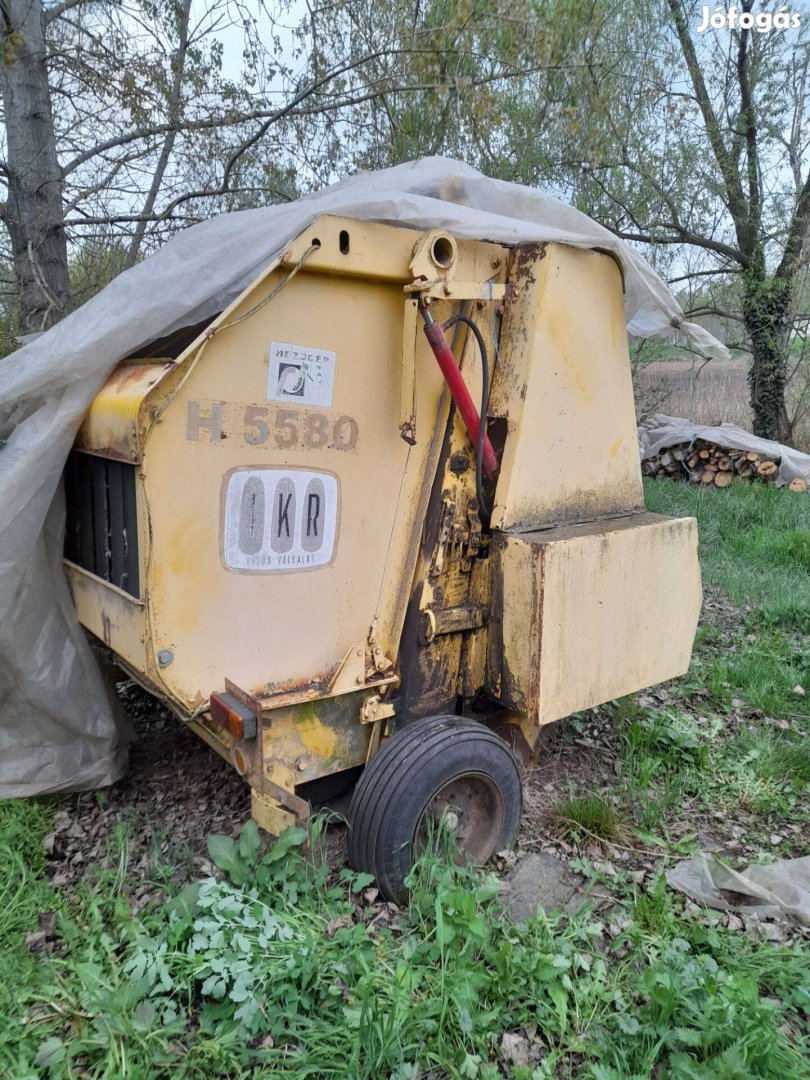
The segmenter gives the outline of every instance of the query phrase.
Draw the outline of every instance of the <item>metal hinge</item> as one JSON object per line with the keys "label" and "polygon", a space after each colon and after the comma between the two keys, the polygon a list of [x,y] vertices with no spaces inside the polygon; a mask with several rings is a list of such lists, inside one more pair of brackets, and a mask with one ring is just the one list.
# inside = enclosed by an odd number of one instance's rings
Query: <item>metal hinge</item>
{"label": "metal hinge", "polygon": [[419,638],[421,645],[429,645],[436,636],[480,629],[488,623],[488,610],[486,606],[478,603],[469,603],[446,608],[427,607],[421,612]]}

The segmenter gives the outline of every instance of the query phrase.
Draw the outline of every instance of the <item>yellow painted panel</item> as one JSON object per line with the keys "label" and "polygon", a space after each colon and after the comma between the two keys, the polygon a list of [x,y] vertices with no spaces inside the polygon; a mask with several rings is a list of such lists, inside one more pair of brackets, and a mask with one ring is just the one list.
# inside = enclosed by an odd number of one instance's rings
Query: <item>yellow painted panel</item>
{"label": "yellow painted panel", "polygon": [[[380,252],[386,275],[393,277],[392,251],[400,261],[402,280],[374,280],[371,262],[353,271],[337,250],[340,219],[326,219],[294,242],[300,247],[316,232],[323,248],[266,306],[256,307],[289,273],[279,266],[223,318],[226,328],[192,350],[147,402],[150,410],[176,388],[159,420],[148,433],[143,460],[145,503],[149,517],[144,544],[150,544],[147,587],[154,634],[150,655],[171,648],[173,662],[159,671],[163,690],[183,708],[192,708],[227,679],[258,695],[326,684],[353,644],[366,641],[371,631],[385,656],[396,659],[428,496],[449,408],[442,375],[421,332],[415,341],[417,443],[410,447],[400,436],[403,321],[410,259],[417,232],[370,225],[352,232],[352,259]],[[240,554],[232,538],[241,531],[248,482],[258,515],[275,513],[281,472],[286,475],[302,531],[311,483],[339,506],[321,555],[285,562],[274,556]],[[459,244],[459,261],[470,275],[485,264],[490,277],[492,245]],[[284,368],[302,362],[311,363],[312,385],[284,384]],[[328,265],[317,262],[331,233]],[[447,318],[451,307],[438,303],[436,318]],[[190,374],[178,387],[177,378],[185,363]]]}
{"label": "yellow painted panel", "polygon": [[495,566],[503,570],[503,628],[493,658],[500,650],[506,703],[543,724],[681,675],[688,669],[701,602],[696,523],[692,518],[670,519],[650,514],[638,514],[616,519],[500,538]]}
{"label": "yellow painted panel", "polygon": [[[292,266],[315,239],[321,244],[307,260],[307,268],[312,271],[345,275],[360,279],[364,278],[404,284],[412,279],[409,268],[415,247],[425,235],[422,231],[411,228],[390,226],[327,215],[318,219],[314,224],[291,243],[282,260],[284,267]],[[492,278],[505,263],[505,252],[502,246],[484,242],[458,242],[454,280],[482,282]]]}
{"label": "yellow painted panel", "polygon": [[67,579],[73,595],[79,621],[106,645],[139,672],[145,671],[146,609],[144,603],[72,563],[65,561],[64,566]]}
{"label": "yellow painted panel", "polygon": [[80,428],[75,444],[77,449],[133,463],[140,459],[142,426],[141,407],[144,399],[174,365],[168,360],[129,362],[119,365],[94,400]]}
{"label": "yellow painted panel", "polygon": [[519,294],[507,307],[500,347],[501,360],[493,385],[490,415],[508,417],[508,431],[492,520],[493,527],[527,529],[627,512],[640,507],[643,501],[620,269],[608,255],[553,245],[527,245],[526,255],[514,254],[511,279]]}

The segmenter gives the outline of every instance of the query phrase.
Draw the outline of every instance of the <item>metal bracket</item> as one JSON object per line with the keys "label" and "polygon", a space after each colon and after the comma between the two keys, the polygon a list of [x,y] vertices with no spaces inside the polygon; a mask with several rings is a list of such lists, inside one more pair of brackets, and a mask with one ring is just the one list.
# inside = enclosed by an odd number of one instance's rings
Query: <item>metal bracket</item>
{"label": "metal bracket", "polygon": [[449,299],[456,300],[495,301],[507,302],[512,299],[513,290],[511,285],[487,280],[480,282],[460,282],[439,278],[428,280],[416,280],[402,288],[407,294],[420,293],[420,298]]}
{"label": "metal bracket", "polygon": [[484,544],[483,530],[477,500],[472,498],[468,503],[467,514],[469,529],[466,539],[466,549],[462,561],[462,570],[466,573],[471,572],[473,561],[480,551]]}
{"label": "metal bracket", "polygon": [[278,836],[287,828],[298,823],[295,814],[281,806],[274,800],[253,789],[251,793],[251,815],[258,826],[271,835]]}
{"label": "metal bracket", "polygon": [[365,644],[361,641],[353,644],[349,649],[327,687],[326,695],[330,696],[355,691],[366,682],[366,667]]}
{"label": "metal bracket", "polygon": [[370,665],[373,672],[382,673],[393,667],[393,661],[386,656],[376,637],[378,622],[376,615],[372,622],[368,638],[368,647],[370,654]]}
{"label": "metal bracket", "polygon": [[366,758],[367,765],[379,748],[381,742],[383,730],[385,726],[385,720],[381,719],[373,723],[371,728],[369,741]]}
{"label": "metal bracket", "polygon": [[296,816],[299,822],[304,822],[309,818],[310,808],[308,802],[265,777],[262,782],[263,794]]}
{"label": "metal bracket", "polygon": [[430,578],[439,576],[444,568],[445,552],[452,535],[453,527],[453,521],[456,505],[455,501],[445,494],[442,501],[441,522],[439,531],[428,574]]}
{"label": "metal bracket", "polygon": [[399,430],[404,441],[411,445],[416,444],[416,377],[415,373],[416,339],[418,331],[418,301],[414,299],[407,299],[404,307],[400,399],[400,419]]}
{"label": "metal bracket", "polygon": [[371,695],[364,702],[361,708],[360,719],[361,724],[374,723],[378,721],[395,715],[395,708],[393,704],[387,702],[383,702],[380,695]]}
{"label": "metal bracket", "polygon": [[445,608],[426,608],[421,612],[419,638],[421,645],[429,645],[436,636],[480,629],[488,623],[489,612],[484,604],[469,603]]}
{"label": "metal bracket", "polygon": [[409,268],[414,280],[414,284],[406,287],[406,291],[420,292],[423,286],[430,287],[438,282],[448,282],[454,277],[458,254],[458,248],[454,238],[442,230],[432,230],[420,238],[415,245]]}

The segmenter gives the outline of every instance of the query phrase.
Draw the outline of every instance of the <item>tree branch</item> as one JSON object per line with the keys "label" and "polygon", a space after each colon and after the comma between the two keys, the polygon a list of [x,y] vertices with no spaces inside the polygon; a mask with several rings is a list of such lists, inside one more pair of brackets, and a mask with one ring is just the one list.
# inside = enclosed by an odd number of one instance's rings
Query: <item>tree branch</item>
{"label": "tree branch", "polygon": [[745,321],[742,315],[711,306],[702,306],[700,307],[691,309],[684,311],[684,316],[689,317],[713,315],[732,320],[744,323]]}
{"label": "tree branch", "polygon": [[[187,132],[211,130],[257,121],[265,121],[263,134],[273,123],[289,114],[301,102],[313,96],[330,82],[344,74],[383,56],[410,55],[417,53],[435,54],[435,50],[421,49],[381,49],[333,69],[315,82],[299,91],[286,105],[274,110],[262,109],[184,122],[180,130]],[[79,153],[61,169],[65,178],[94,157],[113,149],[138,141],[168,134],[177,126],[168,122],[140,128],[115,136]],[[385,92],[413,92],[439,88],[436,82],[390,87],[385,91],[378,89],[365,95],[323,103],[308,113],[298,109],[295,115],[306,115],[316,112],[323,112],[379,98]],[[542,70],[552,70],[548,65],[500,72],[476,80],[476,86],[505,79],[524,77]],[[567,65],[554,65],[555,70]]]}
{"label": "tree branch", "polygon": [[169,114],[172,128],[166,135],[142,212],[144,219],[137,224],[127,252],[125,268],[131,267],[137,259],[146,229],[148,217],[152,214],[174,146],[180,125],[180,111],[183,82],[188,44],[188,35],[191,0],[183,0],[179,6],[179,35],[178,44],[174,59],[174,76],[169,103]]}
{"label": "tree branch", "polygon": [[688,281],[696,277],[710,277],[719,274],[740,273],[739,269],[735,267],[718,267],[713,269],[701,270],[697,270],[672,278],[667,279],[667,284],[672,285],[684,281]]}
{"label": "tree branch", "polygon": [[810,169],[798,198],[796,208],[788,234],[782,259],[775,272],[775,277],[784,281],[790,281],[797,271],[801,263],[801,259],[804,243],[810,229]]}
{"label": "tree branch", "polygon": [[664,237],[656,235],[639,233],[631,233],[619,230],[606,226],[620,238],[626,240],[632,240],[644,243],[670,245],[683,243],[715,252],[735,261],[740,262],[743,266],[747,265],[748,260],[739,250],[721,242],[686,231],[678,232],[677,236]]}
{"label": "tree branch", "polygon": [[[748,61],[748,45],[750,38],[750,30],[741,28],[737,62],[737,70],[741,99],[741,116],[744,123],[748,185],[748,219],[751,230],[750,241],[753,247],[759,239],[753,234],[753,228],[761,219],[761,200],[759,180],[759,166],[756,118],[749,76]],[[743,0],[743,11],[750,13],[753,6],[753,0]]]}
{"label": "tree branch", "polygon": [[85,0],[60,0],[62,1],[49,8],[44,10],[42,15],[43,23],[46,26],[59,17],[71,9],[85,2]]}

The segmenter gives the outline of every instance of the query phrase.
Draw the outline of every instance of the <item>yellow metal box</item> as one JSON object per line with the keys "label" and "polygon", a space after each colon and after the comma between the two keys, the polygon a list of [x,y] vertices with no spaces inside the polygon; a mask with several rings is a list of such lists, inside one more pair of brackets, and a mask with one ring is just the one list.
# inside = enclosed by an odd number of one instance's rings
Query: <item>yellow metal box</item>
{"label": "yellow metal box", "polygon": [[541,725],[681,675],[687,670],[702,599],[695,519],[670,519],[649,512],[519,534],[498,534],[494,539],[491,571],[494,602],[491,622],[488,682],[500,700],[535,723]]}

